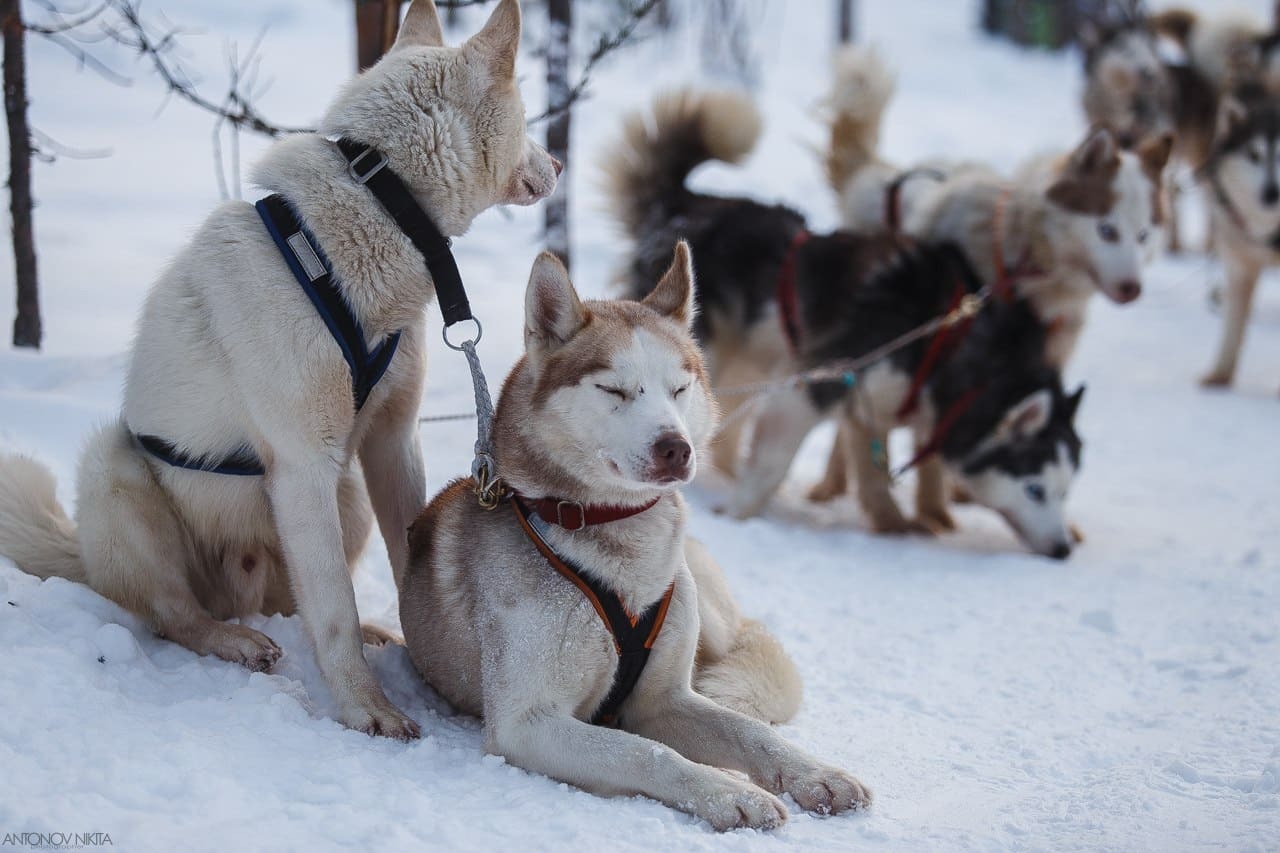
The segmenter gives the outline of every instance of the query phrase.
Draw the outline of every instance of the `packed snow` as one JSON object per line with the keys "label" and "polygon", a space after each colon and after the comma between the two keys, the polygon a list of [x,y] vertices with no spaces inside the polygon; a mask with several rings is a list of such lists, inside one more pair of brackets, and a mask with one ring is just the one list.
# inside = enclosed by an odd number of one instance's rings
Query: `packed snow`
{"label": "packed snow", "polygon": [[[1263,281],[1236,388],[1209,393],[1196,386],[1219,332],[1209,294],[1222,269],[1216,260],[1194,256],[1153,266],[1141,301],[1124,309],[1097,301],[1068,380],[1088,382],[1081,426],[1087,448],[1070,512],[1088,539],[1066,564],[1031,556],[990,512],[961,509],[962,532],[936,539],[871,536],[851,500],[816,509],[801,498],[822,467],[832,430],[813,435],[769,513],[744,524],[714,514],[726,487],[712,475],[690,490],[694,529],[722,562],[744,609],[778,634],[805,676],[805,704],[784,734],[872,785],[878,800],[868,813],[825,819],[798,812],[778,832],[714,834],[704,823],[643,798],[604,800],[484,755],[479,721],[456,715],[420,681],[402,647],[368,650],[390,698],[422,724],[423,740],[407,745],[342,729],[297,618],[251,618],[286,651],[274,672],[258,675],[155,638],[138,619],[79,584],[35,579],[0,561],[0,832],[108,832],[115,849],[645,849],[1140,850],[1280,849],[1280,281]],[[117,410],[131,325],[149,283],[217,200],[207,116],[164,97],[158,82],[122,54],[137,84],[117,90],[39,39],[29,45],[34,124],[68,146],[112,149],[109,160],[63,160],[36,170],[37,222],[47,337],[44,353],[0,351],[0,449],[28,452],[52,466],[68,506],[81,436]],[[1068,148],[1084,132],[1077,56],[1025,52],[977,34],[975,2],[864,0],[858,36],[879,43],[900,75],[882,146],[891,159],[979,158],[1007,170],[1037,151]],[[754,2],[760,102],[768,123],[760,150],[742,169],[710,166],[695,177],[700,187],[792,202],[825,229],[837,218],[812,147],[822,142],[817,107],[829,76],[830,2]],[[226,37],[247,45],[264,25],[262,112],[285,123],[313,121],[348,69],[352,53],[349,0],[228,0],[166,6],[172,18],[205,31],[187,38],[187,60],[217,92]],[[622,114],[675,84],[702,80],[696,31],[647,39],[600,70],[574,120],[575,280],[585,293],[604,296],[624,249],[604,210],[595,167]],[[540,209],[486,213],[456,250],[486,332],[481,353],[495,388],[519,352],[523,286],[539,243]],[[382,544],[374,540],[355,580],[363,620],[397,628],[394,588]],[[422,426],[432,490],[469,466],[471,424]],[[470,391],[463,360],[436,343],[423,415],[467,411]],[[523,84],[531,114],[542,107],[538,58],[525,50]],[[0,328],[12,323],[10,278],[0,279]],[[241,155],[247,167],[264,143],[246,137]],[[469,13],[451,38],[458,41],[480,21]]]}

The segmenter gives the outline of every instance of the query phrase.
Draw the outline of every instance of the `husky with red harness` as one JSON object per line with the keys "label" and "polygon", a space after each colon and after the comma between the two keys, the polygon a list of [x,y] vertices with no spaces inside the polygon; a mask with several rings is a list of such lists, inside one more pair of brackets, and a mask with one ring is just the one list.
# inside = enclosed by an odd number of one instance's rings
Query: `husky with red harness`
{"label": "husky with red harness", "polygon": [[525,355],[506,381],[493,423],[493,458],[501,479],[500,500],[481,505],[472,480],[455,481],[429,504],[410,531],[410,565],[400,584],[401,620],[411,657],[426,681],[462,712],[484,716],[488,752],[600,795],[645,795],[705,819],[717,829],[774,827],[786,820],[785,792],[804,810],[832,814],[868,805],[871,795],[856,779],[789,744],[766,723],[788,719],[796,710],[800,685],[790,662],[762,626],[739,618],[718,569],[686,534],[686,509],[679,489],[690,481],[716,420],[702,359],[689,330],[695,309],[688,248],[680,244],[674,264],[644,302],[580,302],[560,262],[545,254],[534,266],[526,299]]}

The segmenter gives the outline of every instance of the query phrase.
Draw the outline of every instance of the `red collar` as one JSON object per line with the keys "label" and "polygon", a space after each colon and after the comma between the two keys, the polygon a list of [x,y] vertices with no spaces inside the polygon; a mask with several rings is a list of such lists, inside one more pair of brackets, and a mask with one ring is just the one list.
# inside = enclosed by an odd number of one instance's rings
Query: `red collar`
{"label": "red collar", "polygon": [[552,497],[533,499],[514,494],[514,500],[547,523],[556,525],[570,531],[578,531],[590,526],[622,520],[642,513],[652,508],[661,500],[661,496],[654,498],[647,503],[639,506],[593,505],[584,505],[579,502]]}

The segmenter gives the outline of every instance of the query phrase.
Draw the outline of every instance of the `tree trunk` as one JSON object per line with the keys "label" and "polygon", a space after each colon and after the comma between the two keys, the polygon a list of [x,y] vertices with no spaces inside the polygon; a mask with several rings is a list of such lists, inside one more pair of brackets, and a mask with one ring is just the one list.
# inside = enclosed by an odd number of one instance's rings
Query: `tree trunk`
{"label": "tree trunk", "polygon": [[[547,122],[546,147],[550,154],[558,159],[564,166],[556,191],[545,203],[545,239],[547,249],[560,258],[568,269],[571,260],[569,211],[570,189],[573,168],[570,153],[571,108],[566,108]],[[571,87],[569,76],[572,27],[572,0],[547,0],[550,25],[547,52],[547,95],[549,107],[554,108],[567,103]]]}
{"label": "tree trunk", "polygon": [[39,307],[37,271],[32,212],[33,206],[31,183],[31,153],[25,66],[25,32],[18,0],[0,0],[0,24],[3,28],[4,55],[3,60],[4,101],[8,127],[10,154],[10,188],[13,243],[16,272],[17,308],[13,334],[13,346],[39,349],[42,339],[42,326]]}
{"label": "tree trunk", "polygon": [[1021,45],[1048,48],[1061,48],[1073,40],[1078,29],[1080,0],[984,0],[981,21],[982,27],[991,34],[1005,37]]}
{"label": "tree trunk", "polygon": [[854,0],[837,0],[838,8],[838,35],[840,44],[848,44],[853,42],[855,37],[854,12]]}
{"label": "tree trunk", "polygon": [[358,70],[363,71],[377,62],[393,45],[399,26],[401,0],[355,0],[356,14]]}

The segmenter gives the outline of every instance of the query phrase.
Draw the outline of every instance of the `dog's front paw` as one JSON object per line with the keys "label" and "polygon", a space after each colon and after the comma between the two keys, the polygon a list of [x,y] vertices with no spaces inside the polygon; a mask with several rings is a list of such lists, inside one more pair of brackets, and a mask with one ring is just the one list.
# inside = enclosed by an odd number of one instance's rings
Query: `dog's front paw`
{"label": "dog's front paw", "polygon": [[379,690],[376,696],[370,696],[362,703],[340,713],[339,719],[345,726],[372,736],[383,736],[402,741],[414,740],[420,737],[420,729],[418,724],[395,707]]}
{"label": "dog's front paw", "polygon": [[782,825],[787,820],[788,812],[786,806],[775,796],[753,784],[736,780],[724,773],[725,780],[712,792],[695,804],[694,813],[706,821],[715,829],[721,832],[740,828],[761,829],[772,829]]}
{"label": "dog's front paw", "polygon": [[1212,388],[1218,388],[1227,387],[1231,385],[1233,377],[1230,372],[1218,369],[1215,369],[1206,374],[1200,380],[1201,387]]}
{"label": "dog's front paw", "polygon": [[952,515],[945,508],[938,507],[918,510],[916,523],[934,533],[950,532],[957,529],[957,525]]}
{"label": "dog's front paw", "polygon": [[254,672],[265,672],[271,669],[283,654],[279,646],[266,635],[250,627],[233,623],[218,623],[216,628],[210,630],[202,639],[197,650],[203,653],[211,653],[227,661],[239,664]]}
{"label": "dog's front paw", "polygon": [[872,801],[871,791],[854,777],[838,769],[818,765],[788,776],[781,777],[780,791],[790,794],[799,806],[806,811],[822,814],[835,814],[869,807]]}
{"label": "dog's front paw", "polygon": [[928,525],[916,520],[908,519],[895,509],[892,513],[888,511],[877,513],[871,517],[870,525],[872,530],[877,533],[889,535],[905,535],[914,533],[933,536],[934,532]]}

